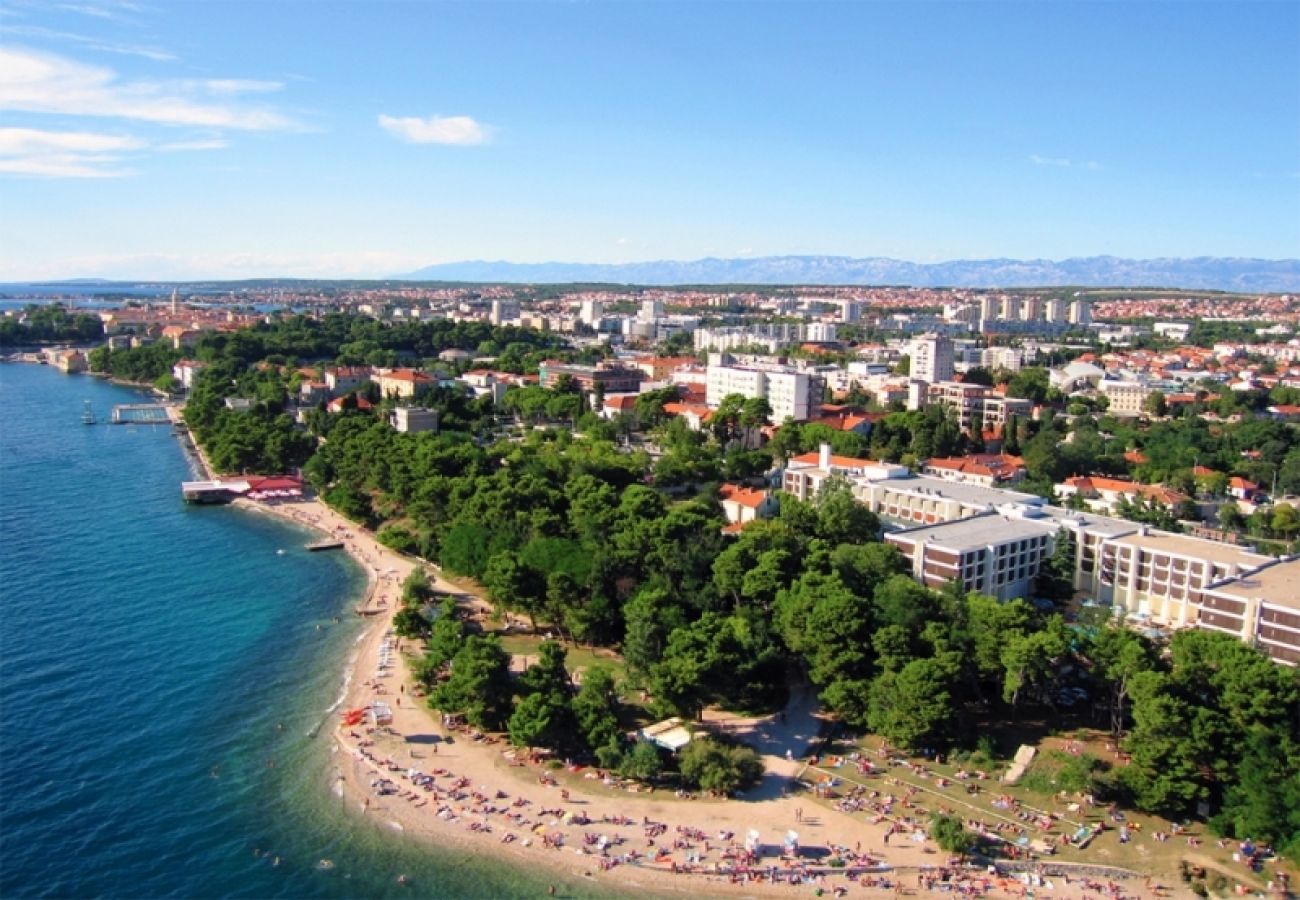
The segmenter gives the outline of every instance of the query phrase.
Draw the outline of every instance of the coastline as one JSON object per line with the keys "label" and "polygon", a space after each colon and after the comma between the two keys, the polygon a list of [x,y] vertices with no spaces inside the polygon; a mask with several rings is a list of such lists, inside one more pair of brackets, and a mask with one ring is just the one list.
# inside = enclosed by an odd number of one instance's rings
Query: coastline
{"label": "coastline", "polygon": [[[391,729],[377,730],[331,723],[335,791],[351,814],[371,819],[374,826],[462,852],[504,859],[521,868],[543,867],[570,881],[588,883],[595,889],[668,895],[694,893],[787,897],[804,890],[832,895],[887,896],[913,891],[945,870],[983,897],[1019,897],[1032,890],[1062,897],[1086,897],[1089,891],[1080,879],[1045,878],[1037,885],[978,869],[952,867],[931,842],[903,832],[887,837],[888,821],[839,811],[805,793],[788,796],[780,788],[802,767],[767,758],[769,777],[745,799],[693,800],[609,790],[599,780],[541,784],[545,769],[515,761],[509,744],[444,728],[435,712],[411,696],[413,681],[401,641],[390,631],[403,580],[417,563],[382,547],[370,533],[315,500],[285,500],[273,505],[238,499],[235,506],[276,516],[344,541],[345,550],[367,571],[368,589],[357,608],[370,618],[341,676],[344,688],[338,709],[363,709],[377,700],[388,702],[394,716]],[[796,831],[804,847],[835,848],[848,864],[843,868],[781,859],[779,847],[788,831]],[[759,831],[763,855],[750,869],[764,880],[734,876],[727,871],[751,828]],[[475,606],[486,606],[427,567],[435,587]],[[1152,896],[1131,879],[1122,886],[1131,895]]]}

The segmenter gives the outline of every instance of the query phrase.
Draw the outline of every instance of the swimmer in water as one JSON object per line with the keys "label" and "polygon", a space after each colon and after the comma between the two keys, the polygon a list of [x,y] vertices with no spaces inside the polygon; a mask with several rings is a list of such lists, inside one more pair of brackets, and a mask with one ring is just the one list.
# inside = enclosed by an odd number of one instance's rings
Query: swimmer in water
{"label": "swimmer in water", "polygon": [[396,879],[397,884],[401,885],[405,885],[407,882],[407,876],[403,874],[399,874]]}

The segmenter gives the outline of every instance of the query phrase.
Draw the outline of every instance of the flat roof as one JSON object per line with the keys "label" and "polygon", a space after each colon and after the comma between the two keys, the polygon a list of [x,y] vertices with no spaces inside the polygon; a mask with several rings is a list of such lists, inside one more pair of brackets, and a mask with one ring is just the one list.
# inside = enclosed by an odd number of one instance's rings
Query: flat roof
{"label": "flat roof", "polygon": [[1246,599],[1256,598],[1267,603],[1300,609],[1300,558],[1270,565],[1213,588],[1213,593]]}
{"label": "flat roof", "polygon": [[1230,565],[1234,564],[1247,568],[1253,568],[1271,560],[1271,557],[1250,552],[1235,546],[1218,542],[1158,531],[1150,531],[1146,534],[1136,533],[1113,539],[1115,544],[1135,546],[1147,551],[1173,554],[1196,559],[1205,559],[1217,564]]}
{"label": "flat roof", "polygon": [[945,549],[964,551],[1031,538],[1054,534],[1058,528],[1054,522],[992,514],[977,516],[900,532],[890,532],[889,537],[920,543],[929,543]]}
{"label": "flat roof", "polygon": [[1074,523],[1080,525],[1088,531],[1111,537],[1134,533],[1141,527],[1139,523],[1086,511],[1077,511],[1051,506],[1044,506],[1042,509],[1046,516],[1060,523]]}
{"label": "flat roof", "polygon": [[928,476],[916,476],[873,480],[868,476],[851,479],[855,483],[874,484],[900,493],[923,494],[943,499],[955,499],[963,503],[996,507],[1010,503],[1043,506],[1047,502],[1037,495]]}

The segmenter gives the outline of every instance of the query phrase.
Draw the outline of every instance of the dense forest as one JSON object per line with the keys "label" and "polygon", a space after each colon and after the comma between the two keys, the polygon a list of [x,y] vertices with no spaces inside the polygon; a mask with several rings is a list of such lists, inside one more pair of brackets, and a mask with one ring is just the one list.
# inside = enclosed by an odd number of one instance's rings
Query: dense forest
{"label": "dense forest", "polygon": [[[1300,692],[1296,674],[1231,638],[1209,633],[1180,633],[1163,651],[1141,635],[1108,622],[1068,623],[1054,604],[1051,565],[1034,602],[926,589],[912,580],[902,557],[878,539],[879,523],[840,485],[831,485],[809,504],[782,496],[779,515],[727,537],[715,487],[722,478],[759,476],[777,461],[829,439],[839,452],[895,455],[963,451],[965,439],[938,413],[892,413],[867,440],[814,424],[782,428],[766,449],[746,450],[740,436],[770,411],[735,399],[700,433],[662,414],[667,393],[645,395],[633,414],[615,423],[595,417],[570,385],[520,390],[500,407],[442,388],[421,399],[446,415],[440,433],[398,434],[384,422],[382,398],[371,410],[309,411],[306,430],[292,422],[284,404],[294,372],[274,357],[339,359],[347,343],[364,359],[375,349],[430,355],[468,331],[414,344],[361,323],[329,325],[338,347],[305,321],[214,340],[196,350],[209,360],[185,413],[217,465],[228,470],[301,468],[326,502],[377,531],[381,541],[478,580],[491,602],[573,643],[616,649],[656,713],[695,716],[708,704],[746,712],[778,708],[792,680],[807,680],[846,728],[872,731],[908,748],[972,747],[993,723],[1093,725],[1111,730],[1133,762],[1114,771],[1099,763],[1089,785],[1096,793],[1147,810],[1182,816],[1209,802],[1222,833],[1295,843],[1300,840]],[[429,637],[424,671],[437,706],[532,745],[552,745],[630,772],[653,765],[611,735],[613,685],[603,675],[574,692],[561,677],[560,650],[544,650],[540,662],[512,684],[503,648],[490,636],[468,634],[450,610],[420,603],[404,612],[404,630]],[[1235,472],[1247,446],[1280,475],[1296,453],[1293,440],[1264,421],[1221,431],[1184,417],[1129,435],[1082,416],[1070,426],[1050,418],[1014,428],[1031,468],[1047,478],[1120,457],[1130,441],[1141,446],[1153,471],[1184,468],[1189,452]],[[723,787],[744,781],[744,755],[717,744],[706,769]],[[521,363],[545,349],[545,335],[507,343]],[[256,400],[248,412],[226,409],[227,395]],[[1272,791],[1257,791],[1260,772],[1271,772]],[[648,437],[654,455],[628,439],[633,433]],[[517,337],[483,328],[484,341]]]}

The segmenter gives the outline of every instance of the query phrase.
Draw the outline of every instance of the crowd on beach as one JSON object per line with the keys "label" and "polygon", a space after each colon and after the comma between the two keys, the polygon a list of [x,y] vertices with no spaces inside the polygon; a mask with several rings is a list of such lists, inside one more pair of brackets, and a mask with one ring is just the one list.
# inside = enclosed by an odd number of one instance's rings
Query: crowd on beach
{"label": "crowd on beach", "polygon": [[[1048,877],[1031,869],[1020,871],[964,865],[955,857],[938,866],[917,857],[926,841],[929,808],[919,805],[914,787],[882,781],[877,789],[856,787],[836,794],[833,811],[877,828],[867,834],[883,837],[884,849],[863,849],[861,840],[841,845],[819,836],[817,848],[801,848],[794,832],[784,833],[766,814],[753,824],[775,830],[778,843],[758,844],[756,831],[739,837],[730,829],[626,815],[627,807],[597,815],[593,808],[601,799],[588,795],[578,802],[543,769],[537,779],[538,789],[554,792],[555,800],[533,800],[512,783],[502,787],[483,783],[481,762],[456,772],[449,757],[438,767],[414,758],[404,763],[382,747],[404,739],[393,727],[373,723],[368,729],[356,723],[339,728],[337,739],[353,762],[351,784],[361,792],[363,812],[458,829],[466,838],[493,841],[517,851],[532,850],[574,855],[564,866],[591,877],[628,866],[659,877],[692,876],[718,888],[808,890],[817,896],[878,895],[924,891],[974,897],[1024,897],[1040,891],[1095,900],[1161,896],[1161,888],[1098,878]],[[339,537],[370,576],[370,589],[358,612],[392,612],[389,600],[410,563],[392,558],[370,535],[359,533],[322,507],[288,504],[276,512]],[[381,615],[371,649],[375,677],[356,686],[352,703],[372,706],[391,696],[391,679],[403,680],[400,649]],[[479,754],[497,753],[486,745],[496,741],[446,719],[443,727],[461,731],[457,743],[483,744]],[[979,772],[956,775],[966,793],[978,793],[988,775]],[[1009,826],[970,820],[967,827],[998,836]],[[881,768],[856,757],[859,774],[882,774]],[[898,834],[910,845],[895,853],[889,839]],[[611,785],[611,778],[591,769],[585,775]],[[434,737],[431,752],[437,756],[439,739]],[[955,783],[931,782],[943,790]],[[408,703],[405,715],[419,715]],[[1024,820],[1025,810],[1012,813]]]}

